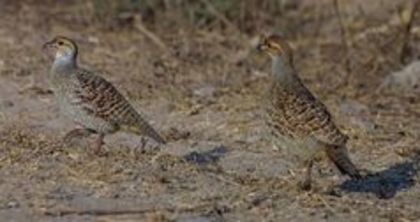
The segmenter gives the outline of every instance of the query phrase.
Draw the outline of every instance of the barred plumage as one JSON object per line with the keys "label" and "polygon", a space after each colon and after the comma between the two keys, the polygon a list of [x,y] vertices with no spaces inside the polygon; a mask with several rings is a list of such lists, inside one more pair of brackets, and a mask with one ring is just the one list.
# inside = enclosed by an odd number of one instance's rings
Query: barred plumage
{"label": "barred plumage", "polygon": [[279,36],[273,35],[268,37],[264,37],[259,45],[259,49],[270,55],[272,59],[273,83],[268,93],[266,106],[267,112],[267,124],[271,129],[273,141],[279,146],[288,150],[302,158],[308,162],[308,170],[304,184],[306,186],[310,185],[310,173],[313,159],[319,150],[324,150],[329,158],[343,174],[347,174],[354,178],[361,178],[359,172],[348,156],[346,145],[348,139],[336,126],[328,110],[324,104],[314,97],[312,93],[306,88],[299,78],[294,68],[291,48],[285,40]]}
{"label": "barred plumage", "polygon": [[56,96],[60,108],[63,113],[85,128],[85,131],[76,130],[69,133],[68,136],[77,135],[86,133],[86,129],[99,135],[96,148],[98,152],[103,141],[100,141],[104,135],[113,133],[119,130],[124,130],[150,137],[159,143],[165,144],[165,140],[149,125],[111,83],[95,73],[89,71],[78,67],[76,62],[77,56],[77,45],[71,40],[64,37],[57,37],[50,42],[46,43],[46,46],[56,49],[56,55],[55,60],[49,75],[49,79]]}
{"label": "barred plumage", "polygon": [[267,112],[271,120],[267,123],[277,125],[279,131],[282,131],[286,135],[294,139],[313,137],[322,142],[333,144],[345,144],[348,138],[348,137],[341,133],[334,123],[330,114],[324,104],[317,100],[304,85],[300,83],[293,86],[293,88],[285,87],[277,82],[274,82],[271,88],[268,99]]}

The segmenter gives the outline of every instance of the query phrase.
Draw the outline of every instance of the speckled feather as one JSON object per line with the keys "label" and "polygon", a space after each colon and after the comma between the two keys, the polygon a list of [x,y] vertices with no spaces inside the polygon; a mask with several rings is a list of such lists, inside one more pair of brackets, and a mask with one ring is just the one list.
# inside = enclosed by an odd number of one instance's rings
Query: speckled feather
{"label": "speckled feather", "polygon": [[101,77],[85,70],[79,69],[75,74],[77,80],[80,85],[73,90],[75,95],[80,98],[78,105],[85,110],[88,115],[92,115],[115,125],[116,127],[125,129],[132,132],[146,135],[161,143],[166,143],[160,136],[138,113],[120,93],[116,89],[113,85]]}
{"label": "speckled feather", "polygon": [[266,105],[267,117],[267,124],[270,128],[271,134],[274,142],[278,145],[307,160],[313,158],[321,148],[325,151],[330,160],[334,162],[337,167],[343,174],[347,174],[355,178],[361,177],[357,169],[350,159],[346,148],[347,136],[341,133],[335,124],[326,106],[315,97],[304,85],[299,78],[293,66],[293,62],[291,48],[283,39],[276,36],[272,36],[264,40],[260,48],[272,56],[273,62],[273,82],[267,96],[268,100]]}
{"label": "speckled feather", "polygon": [[285,88],[277,83],[275,82],[272,86],[269,95],[269,101],[267,109],[268,116],[270,117],[268,124],[276,129],[276,131],[282,135],[295,139],[313,137],[322,142],[330,144],[341,145],[346,143],[348,137],[341,133],[334,123],[330,114],[324,104],[317,100],[306,87],[299,83],[292,88]]}
{"label": "speckled feather", "polygon": [[272,136],[283,145],[290,146],[290,142],[284,141],[298,141],[293,144],[299,144],[291,147],[294,149],[314,149],[312,150],[300,150],[297,152],[305,152],[305,158],[310,158],[317,153],[319,147],[307,145],[307,147],[301,147],[302,141],[313,139],[317,143],[324,148],[330,160],[334,162],[337,167],[343,174],[347,174],[356,178],[360,178],[359,172],[350,160],[345,146],[348,139],[346,135],[342,134],[335,124],[330,114],[325,105],[315,98],[309,90],[300,82],[293,85],[294,87],[286,88],[281,84],[275,82],[271,88],[269,95],[269,100],[267,108],[267,113],[269,117],[267,123],[271,127]]}
{"label": "speckled feather", "polygon": [[125,130],[150,137],[161,144],[166,142],[140,115],[118,91],[112,84],[97,74],[81,68],[77,67],[77,46],[72,40],[65,37],[57,37],[51,41],[47,43],[43,46],[55,48],[56,52],[55,60],[50,72],[48,78],[53,89],[59,106],[62,113],[69,117],[74,121],[88,129],[103,135],[113,133],[119,130]]}

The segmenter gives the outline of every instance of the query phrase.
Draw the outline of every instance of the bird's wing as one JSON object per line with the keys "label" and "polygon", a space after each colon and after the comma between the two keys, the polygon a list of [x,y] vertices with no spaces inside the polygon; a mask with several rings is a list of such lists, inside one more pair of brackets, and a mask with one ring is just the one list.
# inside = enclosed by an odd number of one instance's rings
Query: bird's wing
{"label": "bird's wing", "polygon": [[282,92],[282,95],[277,95],[273,105],[281,111],[278,117],[281,121],[282,129],[285,133],[297,138],[314,138],[324,143],[338,145],[345,144],[348,137],[341,133],[334,123],[330,114],[325,105],[315,98],[305,86],[301,85],[296,88]]}
{"label": "bird's wing", "polygon": [[158,142],[163,143],[164,141],[154,129],[149,125],[112,84],[100,76],[86,70],[79,70],[76,76],[79,86],[76,93],[85,111],[100,118],[117,125],[130,131],[149,136],[156,140]]}

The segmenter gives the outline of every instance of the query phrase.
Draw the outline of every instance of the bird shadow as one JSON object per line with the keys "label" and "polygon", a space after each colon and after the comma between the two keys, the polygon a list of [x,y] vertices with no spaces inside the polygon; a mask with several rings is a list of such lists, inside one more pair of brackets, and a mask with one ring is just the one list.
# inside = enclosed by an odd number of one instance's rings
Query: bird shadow
{"label": "bird shadow", "polygon": [[375,194],[378,198],[383,199],[388,199],[392,198],[400,191],[408,189],[415,185],[415,177],[419,170],[419,162],[420,158],[414,158],[404,162],[395,164],[384,170],[371,174],[360,180],[351,179],[344,182],[344,183],[339,186],[343,190],[351,192],[367,193],[371,193]]}
{"label": "bird shadow", "polygon": [[228,149],[225,146],[221,145],[207,151],[201,152],[194,151],[185,155],[184,158],[186,161],[194,163],[201,165],[209,164],[213,164],[217,163],[220,159],[228,153]]}

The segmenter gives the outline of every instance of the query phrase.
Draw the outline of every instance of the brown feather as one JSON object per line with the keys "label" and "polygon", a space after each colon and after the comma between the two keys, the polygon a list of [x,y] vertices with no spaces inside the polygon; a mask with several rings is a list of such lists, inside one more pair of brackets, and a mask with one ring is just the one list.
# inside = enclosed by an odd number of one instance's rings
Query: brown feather
{"label": "brown feather", "polygon": [[330,113],[324,104],[315,97],[304,85],[299,78],[294,68],[293,64],[291,48],[283,38],[276,36],[271,36],[262,41],[263,49],[273,58],[273,83],[268,93],[267,113],[268,117],[267,122],[270,127],[274,141],[277,141],[280,146],[285,146],[285,148],[297,150],[305,158],[311,159],[317,152],[320,147],[326,151],[329,158],[338,168],[342,173],[350,175],[351,177],[360,178],[360,174],[348,156],[346,148],[347,136],[341,133],[335,124]]}
{"label": "brown feather", "polygon": [[165,143],[165,140],[148,124],[129,103],[117,90],[113,85],[101,77],[93,74],[85,70],[80,70],[76,75],[81,87],[78,91],[78,95],[80,99],[80,105],[87,111],[93,115],[106,121],[113,123],[118,126],[132,132],[148,136],[160,143]]}

